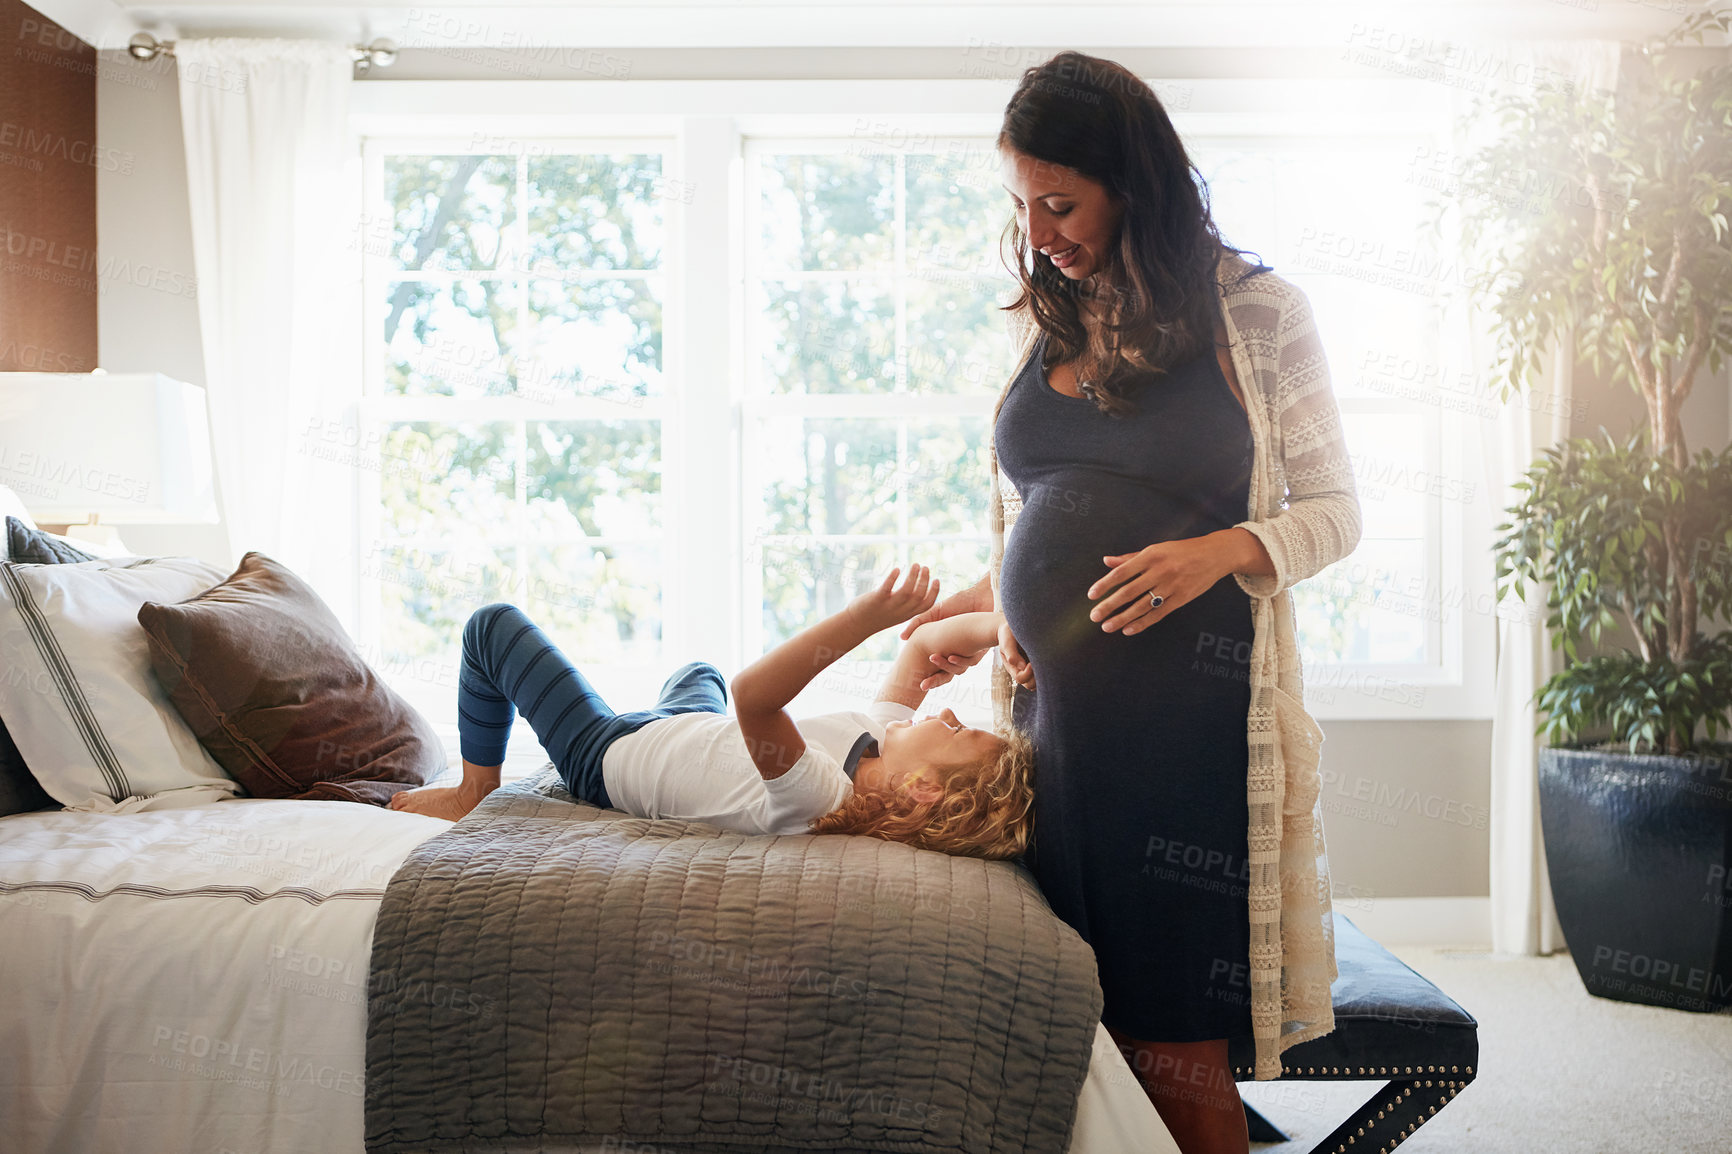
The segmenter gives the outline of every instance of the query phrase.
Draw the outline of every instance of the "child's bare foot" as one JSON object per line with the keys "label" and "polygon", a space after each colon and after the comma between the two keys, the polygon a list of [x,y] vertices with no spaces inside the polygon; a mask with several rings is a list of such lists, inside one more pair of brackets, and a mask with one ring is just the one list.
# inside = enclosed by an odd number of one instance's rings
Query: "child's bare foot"
{"label": "child's bare foot", "polygon": [[483,768],[463,762],[464,778],[458,786],[426,786],[400,791],[391,798],[388,808],[456,821],[470,812],[499,785],[499,767]]}

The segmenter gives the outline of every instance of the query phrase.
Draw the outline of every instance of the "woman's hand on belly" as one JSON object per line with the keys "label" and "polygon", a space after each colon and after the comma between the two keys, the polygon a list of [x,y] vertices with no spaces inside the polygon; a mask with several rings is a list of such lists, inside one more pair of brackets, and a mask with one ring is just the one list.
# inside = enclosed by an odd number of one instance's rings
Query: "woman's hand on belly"
{"label": "woman's hand on belly", "polygon": [[[1090,612],[1090,620],[1099,622],[1104,632],[1122,631],[1127,636],[1141,632],[1204,593],[1232,571],[1228,553],[1220,532],[1202,536],[1158,542],[1134,553],[1102,557],[1109,571],[1088,588],[1087,598],[1100,601]],[[1158,608],[1151,605],[1151,591],[1164,599]]]}

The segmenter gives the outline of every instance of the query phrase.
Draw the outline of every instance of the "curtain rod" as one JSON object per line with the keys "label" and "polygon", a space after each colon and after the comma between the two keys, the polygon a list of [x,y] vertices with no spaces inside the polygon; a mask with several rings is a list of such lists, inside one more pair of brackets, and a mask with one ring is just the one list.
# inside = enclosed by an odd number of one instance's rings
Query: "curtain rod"
{"label": "curtain rod", "polygon": [[[392,40],[379,38],[366,45],[351,45],[349,51],[358,71],[364,72],[375,66],[388,67],[395,61],[398,49]],[[136,59],[148,62],[160,55],[173,56],[175,41],[160,41],[149,32],[138,32],[131,37],[128,46],[129,53]]]}

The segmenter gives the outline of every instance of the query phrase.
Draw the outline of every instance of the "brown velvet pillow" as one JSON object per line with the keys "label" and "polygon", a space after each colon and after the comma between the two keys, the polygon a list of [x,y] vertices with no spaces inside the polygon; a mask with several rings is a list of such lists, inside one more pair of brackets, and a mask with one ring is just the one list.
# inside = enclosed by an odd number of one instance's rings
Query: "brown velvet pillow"
{"label": "brown velvet pillow", "polygon": [[445,770],[443,745],[427,721],[376,675],[360,656],[344,629],[313,589],[287,569],[259,552],[248,552],[230,578],[190,599],[176,604],[144,603],[137,617],[149,641],[154,675],[204,747],[253,797],[359,801],[383,805],[399,790],[423,784]]}

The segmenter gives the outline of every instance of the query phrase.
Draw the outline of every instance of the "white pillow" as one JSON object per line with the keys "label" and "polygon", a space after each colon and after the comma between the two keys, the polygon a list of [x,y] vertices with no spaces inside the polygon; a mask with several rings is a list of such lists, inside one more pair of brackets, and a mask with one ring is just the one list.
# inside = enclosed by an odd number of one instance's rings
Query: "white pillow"
{"label": "white pillow", "polygon": [[4,517],[9,516],[16,517],[31,529],[37,528],[21,500],[14,491],[0,484],[0,527],[4,526]]}
{"label": "white pillow", "polygon": [[240,793],[240,787],[201,746],[152,675],[147,639],[136,615],[145,601],[183,601],[221,582],[228,574],[205,562],[183,556],[40,566],[0,562],[0,716],[41,788],[69,809],[108,812],[169,808],[218,800]]}
{"label": "white pillow", "polygon": [[54,539],[93,557],[106,560],[121,558],[129,560],[139,559],[140,555],[122,544],[111,545],[70,534],[48,534]]}

